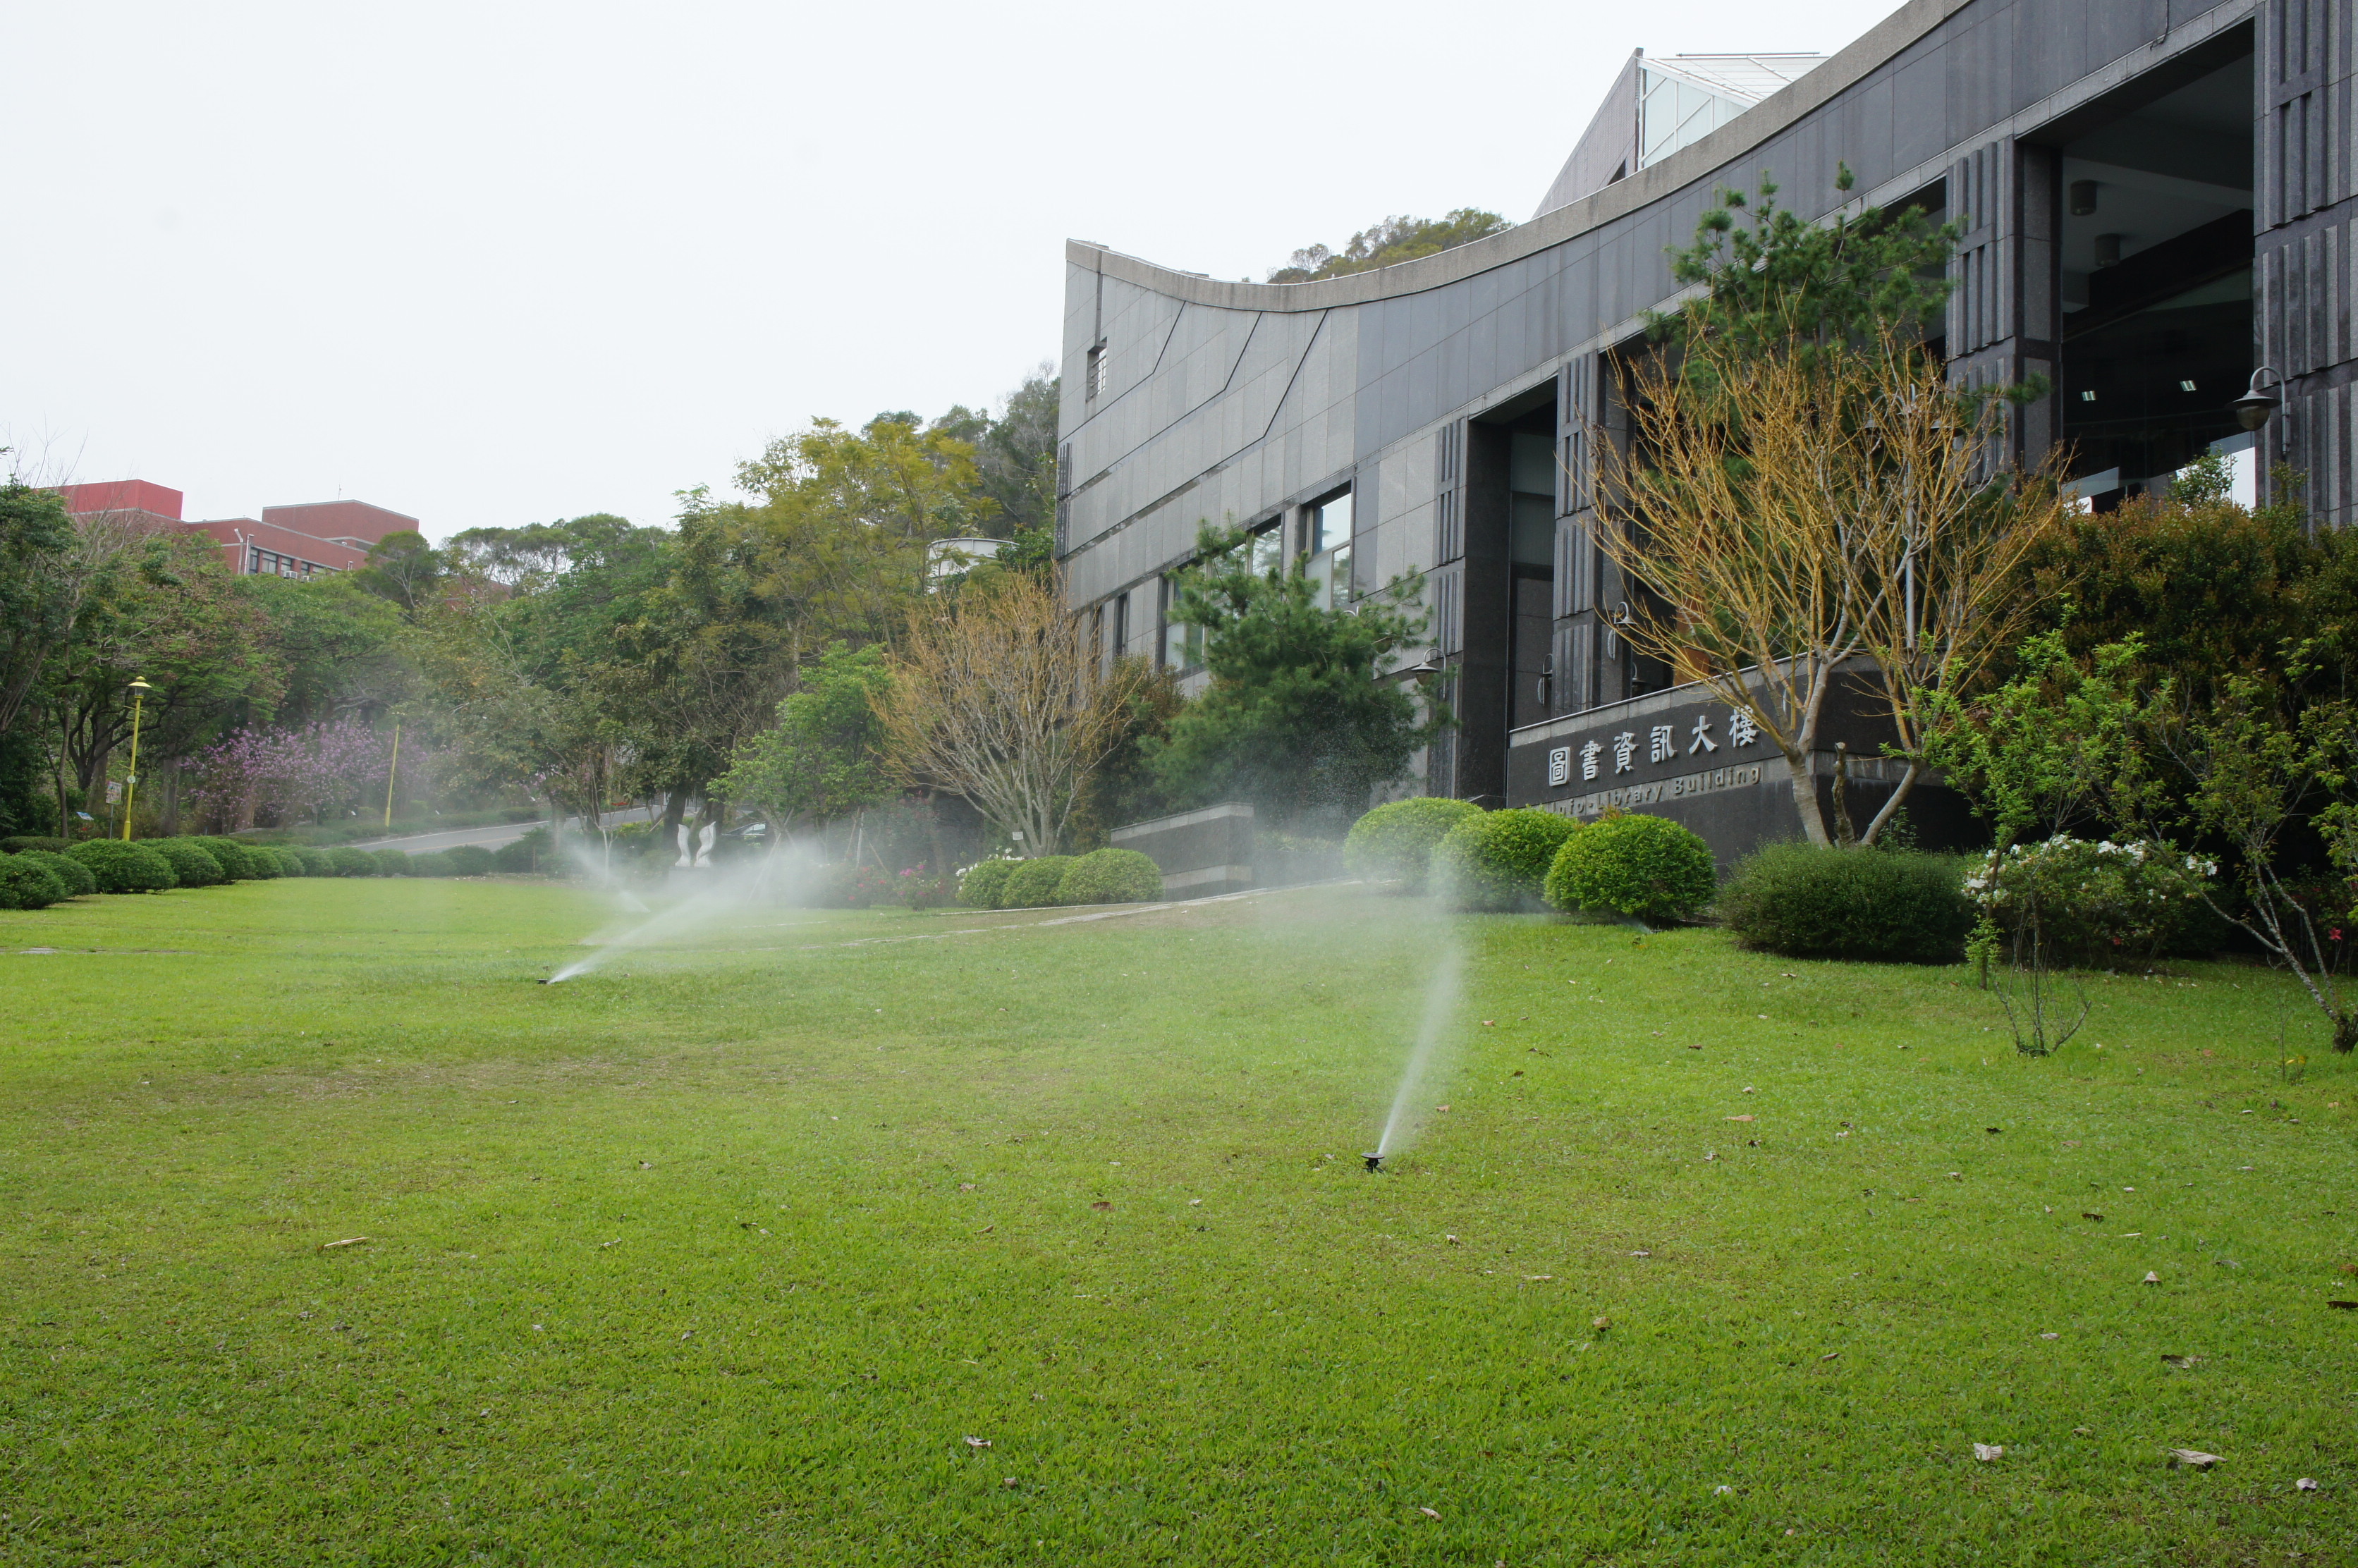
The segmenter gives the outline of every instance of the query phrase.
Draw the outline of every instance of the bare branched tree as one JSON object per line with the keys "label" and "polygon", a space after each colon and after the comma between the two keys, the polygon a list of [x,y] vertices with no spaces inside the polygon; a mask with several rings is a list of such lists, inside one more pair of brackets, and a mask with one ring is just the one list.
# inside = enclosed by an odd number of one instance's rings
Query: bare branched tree
{"label": "bare branched tree", "polygon": [[1035,856],[1057,852],[1064,840],[1079,788],[1120,735],[1123,706],[1137,675],[1131,661],[1117,661],[1109,673],[1080,624],[1064,608],[1061,584],[1025,573],[992,573],[915,608],[892,663],[892,682],[878,704],[889,760],[905,782],[959,793]]}
{"label": "bare branched tree", "polygon": [[2068,511],[2049,468],[1991,476],[1987,457],[2001,413],[1948,389],[1939,367],[1888,336],[1861,348],[1821,348],[1810,354],[1736,355],[1699,341],[1678,368],[1657,364],[1641,374],[1629,449],[1597,443],[1607,455],[1606,518],[1598,543],[1617,567],[1660,601],[1618,629],[1635,647],[1688,674],[1750,719],[1784,755],[1805,835],[1821,845],[1853,837],[1846,819],[1829,828],[1812,772],[1829,699],[1845,683],[1863,682],[1895,722],[1907,772],[1857,841],[1873,843],[1920,776],[1921,695],[1969,685],[2018,629],[2030,606],[2011,579],[2019,560]]}

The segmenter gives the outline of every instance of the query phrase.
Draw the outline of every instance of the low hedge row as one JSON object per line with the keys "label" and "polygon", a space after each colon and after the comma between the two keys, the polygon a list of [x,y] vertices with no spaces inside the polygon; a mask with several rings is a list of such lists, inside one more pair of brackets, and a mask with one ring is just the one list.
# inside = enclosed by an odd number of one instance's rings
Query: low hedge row
{"label": "low hedge row", "polygon": [[1534,808],[1483,812],[1465,802],[1419,798],[1379,806],[1359,818],[1347,840],[1347,854],[1358,875],[1413,892],[1430,888],[1463,910],[1508,911],[1539,908],[1609,913],[1660,924],[1712,914],[1746,946],[1801,957],[1942,963],[1957,959],[1975,915],[1963,892],[1962,862],[1953,857],[1909,850],[1860,849],[1793,843],[1771,845],[1743,860],[1722,887],[1708,846],[1684,826],[1650,815],[1612,813],[1585,825]]}
{"label": "low hedge row", "polygon": [[413,855],[395,850],[319,849],[247,843],[214,835],[134,840],[95,839],[70,845],[63,840],[20,837],[5,841],[9,852],[0,855],[0,909],[37,909],[81,894],[141,892],[222,885],[239,881],[312,876],[378,876],[448,877],[486,875],[496,868],[493,852],[479,846]]}
{"label": "low hedge row", "polygon": [[1396,883],[1403,892],[1433,891],[1462,910],[1500,913],[1540,909],[1611,913],[1660,923],[1687,918],[1709,903],[1715,889],[1715,866],[1707,846],[1687,827],[1656,816],[1613,814],[1587,826],[1555,812],[1528,807],[1486,812],[1469,802],[1426,797],[1381,805],[1361,816],[1347,838],[1346,853],[1353,870],[1368,880]]}
{"label": "low hedge row", "polygon": [[1108,848],[1079,856],[1044,856],[1022,860],[1003,859],[988,860],[967,871],[958,881],[958,903],[966,908],[1005,909],[1151,902],[1162,896],[1162,873],[1152,859],[1135,850]]}

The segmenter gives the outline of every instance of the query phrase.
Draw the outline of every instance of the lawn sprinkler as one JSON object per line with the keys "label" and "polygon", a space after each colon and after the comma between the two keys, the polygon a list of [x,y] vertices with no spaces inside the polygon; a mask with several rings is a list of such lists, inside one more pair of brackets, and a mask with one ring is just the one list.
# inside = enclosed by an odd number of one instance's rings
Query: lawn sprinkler
{"label": "lawn sprinkler", "polygon": [[1366,1152],[1362,1156],[1367,1173],[1371,1174],[1382,1173],[1382,1163],[1384,1157],[1381,1152]]}

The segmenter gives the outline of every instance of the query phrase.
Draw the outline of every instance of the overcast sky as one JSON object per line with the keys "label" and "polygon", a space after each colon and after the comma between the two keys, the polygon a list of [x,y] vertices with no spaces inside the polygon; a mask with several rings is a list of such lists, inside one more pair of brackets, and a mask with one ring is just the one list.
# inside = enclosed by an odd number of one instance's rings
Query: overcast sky
{"label": "overcast sky", "polygon": [[189,517],[249,515],[264,505],[357,496],[420,517],[429,535],[605,511],[666,522],[680,488],[728,485],[735,462],[812,418],[992,402],[1058,347],[1063,241],[1070,235],[1214,276],[1253,276],[1390,213],[1430,215],[1472,204],[1526,220],[1631,49],[1655,53],[1840,49],[1897,1],[1413,4],[1206,0],[1182,8],[1097,5],[507,4],[160,4],[31,0],[10,8],[0,140],[13,155],[0,259],[0,436],[29,474],[54,481],[144,478],[187,492]]}

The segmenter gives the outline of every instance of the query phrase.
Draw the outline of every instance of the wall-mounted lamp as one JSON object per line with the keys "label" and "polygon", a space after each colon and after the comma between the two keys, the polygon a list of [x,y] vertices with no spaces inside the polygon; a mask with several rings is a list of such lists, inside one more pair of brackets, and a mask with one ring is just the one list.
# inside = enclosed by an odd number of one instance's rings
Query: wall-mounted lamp
{"label": "wall-mounted lamp", "polygon": [[1384,678],[1389,680],[1421,681],[1444,674],[1444,666],[1437,662],[1436,652],[1428,652],[1426,656],[1417,664],[1390,672]]}
{"label": "wall-mounted lamp", "polygon": [[2231,403],[2242,429],[2255,433],[2262,428],[2281,405],[2281,397],[2270,395],[2263,387],[2263,377],[2273,377],[2277,387],[2284,386],[2284,378],[2270,366],[2264,364],[2254,370],[2245,393]]}

